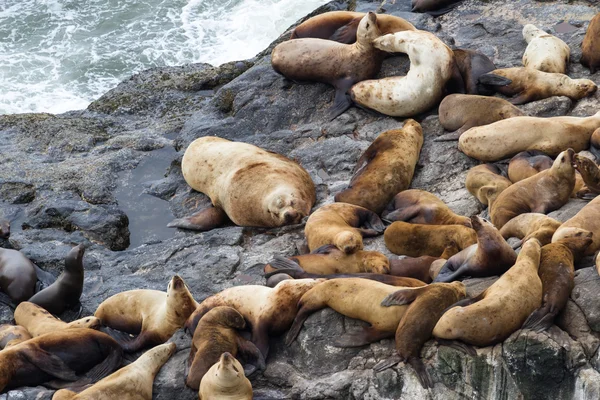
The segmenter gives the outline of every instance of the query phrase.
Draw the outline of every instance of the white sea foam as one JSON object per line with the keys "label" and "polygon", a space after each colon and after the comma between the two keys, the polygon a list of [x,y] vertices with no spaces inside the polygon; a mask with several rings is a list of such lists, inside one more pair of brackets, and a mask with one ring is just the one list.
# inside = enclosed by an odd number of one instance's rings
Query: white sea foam
{"label": "white sea foam", "polygon": [[305,0],[300,2],[285,0],[149,0],[142,1],[107,0],[1,0],[0,5],[0,113],[45,112],[57,113],[82,108],[132,74],[151,67],[199,62],[205,62],[218,65],[224,62],[252,57],[264,48],[291,24],[320,5],[325,4],[328,0]]}

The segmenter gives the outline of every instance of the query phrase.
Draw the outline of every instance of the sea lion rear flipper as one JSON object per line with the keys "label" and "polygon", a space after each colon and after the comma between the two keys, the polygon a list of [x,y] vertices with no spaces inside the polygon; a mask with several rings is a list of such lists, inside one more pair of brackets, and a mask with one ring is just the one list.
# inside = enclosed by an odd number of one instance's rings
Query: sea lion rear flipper
{"label": "sea lion rear flipper", "polygon": [[167,224],[167,227],[193,230],[200,231],[207,231],[220,226],[227,221],[227,216],[224,210],[220,208],[211,206],[197,212],[190,216],[182,218],[176,219]]}
{"label": "sea lion rear flipper", "polygon": [[529,93],[527,92],[522,92],[517,95],[517,96],[510,99],[509,100],[510,103],[514,105],[520,105],[528,102],[531,101],[531,97]]}
{"label": "sea lion rear flipper", "polygon": [[123,356],[123,352],[120,348],[110,347],[109,353],[103,361],[92,368],[84,374],[85,379],[89,379],[90,383],[94,383],[104,378],[109,375],[116,370],[121,364]]}
{"label": "sea lion rear flipper", "polygon": [[293,274],[297,273],[301,273],[305,272],[300,265],[292,260],[285,258],[281,256],[274,256],[272,260],[268,264],[273,270],[273,271],[265,273],[265,278],[267,279],[276,274],[283,273],[288,274],[297,280],[299,278]]}
{"label": "sea lion rear flipper", "polygon": [[344,348],[353,347],[359,347],[364,346],[377,341],[391,337],[393,337],[394,333],[380,331],[372,327],[365,327],[362,331],[354,333],[347,333],[341,336],[334,341],[333,346],[338,347]]}
{"label": "sea lion rear flipper", "polygon": [[345,78],[332,83],[336,90],[333,105],[329,108],[328,113],[329,121],[333,120],[343,113],[349,108],[351,107],[352,103],[348,94],[347,93],[354,83],[353,79]]}
{"label": "sea lion rear flipper", "polygon": [[252,341],[260,352],[261,352],[263,356],[263,360],[266,360],[269,350],[269,344],[268,325],[263,322],[252,328]]}
{"label": "sea lion rear flipper", "polygon": [[[256,370],[265,370],[266,366],[265,358],[261,351],[257,347],[254,343],[239,336],[237,338],[238,354],[245,362],[254,366],[255,367],[252,371],[248,371],[247,375],[252,374]],[[244,366],[246,372],[246,366]]]}
{"label": "sea lion rear flipper", "polygon": [[364,210],[362,215],[360,216],[360,220],[358,229],[363,237],[371,237],[381,235],[385,230],[385,226],[383,222],[377,214],[369,210]]}
{"label": "sea lion rear flipper", "polygon": [[550,312],[549,308],[546,304],[531,313],[524,323],[521,329],[529,329],[533,330],[537,332],[541,332],[546,330],[552,326],[554,322],[555,314]]}
{"label": "sea lion rear flipper", "polygon": [[356,33],[360,22],[363,17],[358,17],[353,19],[347,24],[339,28],[331,35],[329,39],[341,43],[347,44],[351,44],[356,42]]}
{"label": "sea lion rear flipper", "polygon": [[467,130],[463,128],[459,129],[450,133],[442,135],[434,139],[434,142],[455,141],[459,140],[460,136]]}
{"label": "sea lion rear flipper", "polygon": [[336,246],[331,244],[329,244],[321,246],[310,253],[311,254],[320,254],[325,255],[329,254],[333,251],[339,251]]}
{"label": "sea lion rear flipper", "polygon": [[498,86],[506,86],[511,84],[512,80],[509,79],[492,73],[487,73],[482,75],[478,78],[478,82],[485,85]]}
{"label": "sea lion rear flipper", "polygon": [[30,363],[49,375],[64,381],[77,381],[79,378],[74,371],[57,356],[38,347],[37,348],[28,350],[21,353]]}
{"label": "sea lion rear flipper", "polygon": [[36,274],[38,281],[42,283],[42,287],[39,289],[41,290],[49,286],[55,282],[56,281],[56,277],[40,268],[35,264],[33,264],[35,269]]}
{"label": "sea lion rear flipper", "polygon": [[402,221],[406,222],[417,216],[420,212],[421,208],[418,206],[411,206],[400,210],[396,210],[385,215],[385,219],[391,221]]}
{"label": "sea lion rear flipper", "polygon": [[523,239],[521,240],[520,240],[511,246],[513,249],[514,250],[515,250],[522,246],[522,245],[524,241]]}
{"label": "sea lion rear flipper", "polygon": [[376,364],[372,369],[376,372],[380,372],[384,370],[392,367],[397,364],[401,362],[402,360],[400,356],[396,354],[385,360],[383,360]]}
{"label": "sea lion rear flipper", "polygon": [[437,338],[437,342],[441,345],[453,348],[464,353],[474,357],[478,355],[474,347],[462,342],[455,340],[449,340]]}
{"label": "sea lion rear flipper", "polygon": [[419,357],[409,357],[408,362],[413,368],[423,388],[427,389],[429,388],[433,388],[434,385],[429,374],[426,369],[424,364]]}
{"label": "sea lion rear flipper", "polygon": [[305,321],[312,313],[317,310],[310,309],[303,306],[298,312],[286,336],[286,340],[285,342],[286,346],[290,346],[294,341],[298,335]]}
{"label": "sea lion rear flipper", "polygon": [[600,194],[596,193],[595,193],[588,188],[586,188],[581,190],[576,193],[577,198],[579,198],[588,201],[592,200]]}
{"label": "sea lion rear flipper", "polygon": [[459,265],[458,268],[454,265],[453,259],[448,259],[448,261],[443,265],[435,279],[434,278],[433,283],[448,283],[453,281],[463,275],[463,268],[464,264]]}
{"label": "sea lion rear flipper", "polygon": [[411,303],[422,293],[427,290],[427,286],[418,288],[410,289],[402,289],[395,292],[385,297],[381,303],[381,306],[387,307],[397,305],[405,305]]}

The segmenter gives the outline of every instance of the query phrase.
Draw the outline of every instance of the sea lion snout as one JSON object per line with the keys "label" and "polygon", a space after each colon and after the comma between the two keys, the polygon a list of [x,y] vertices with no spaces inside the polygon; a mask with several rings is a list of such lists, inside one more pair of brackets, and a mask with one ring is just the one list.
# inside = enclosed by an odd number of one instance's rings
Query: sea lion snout
{"label": "sea lion snout", "polygon": [[297,210],[291,209],[289,209],[283,213],[283,217],[285,224],[295,224],[299,223],[302,218],[301,214],[296,211]]}

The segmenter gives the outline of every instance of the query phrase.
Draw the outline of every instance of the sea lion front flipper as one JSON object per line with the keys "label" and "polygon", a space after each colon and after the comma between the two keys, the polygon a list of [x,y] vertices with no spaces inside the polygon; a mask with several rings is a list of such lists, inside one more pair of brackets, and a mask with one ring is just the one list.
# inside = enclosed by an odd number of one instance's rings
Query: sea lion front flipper
{"label": "sea lion front flipper", "polygon": [[[254,366],[253,370],[248,369],[247,376],[251,374],[257,370],[265,370],[266,366],[265,358],[261,351],[257,347],[254,343],[239,336],[237,338],[238,354],[245,362]],[[246,366],[244,366],[245,370],[246,372]]]}
{"label": "sea lion front flipper", "polygon": [[64,381],[77,381],[79,378],[74,371],[57,356],[38,347],[37,348],[28,350],[21,353],[27,360],[29,362],[44,372],[54,377]]}
{"label": "sea lion front flipper", "polygon": [[400,356],[396,354],[392,356],[385,360],[383,360],[376,364],[372,369],[376,372],[380,372],[384,370],[392,367],[401,362],[402,360]]}
{"label": "sea lion front flipper", "polygon": [[312,309],[302,306],[298,312],[286,336],[286,340],[285,342],[286,346],[290,346],[294,341],[298,335],[304,323],[309,316],[318,309]]}
{"label": "sea lion front flipper", "polygon": [[464,353],[474,357],[478,355],[474,347],[459,341],[455,340],[449,340],[437,338],[437,342],[441,345],[453,348]]}
{"label": "sea lion front flipper", "polygon": [[347,44],[352,44],[356,42],[356,33],[360,22],[363,17],[358,17],[353,19],[347,24],[339,28],[331,35],[329,39],[340,43]]}
{"label": "sea lion front flipper", "polygon": [[182,218],[176,219],[167,224],[167,227],[193,230],[200,231],[207,231],[218,227],[224,224],[228,218],[224,210],[220,208],[211,206],[197,212],[190,216]]}
{"label": "sea lion front flipper", "polygon": [[364,346],[377,341],[391,337],[393,337],[394,333],[380,331],[372,327],[365,327],[362,331],[354,333],[347,333],[341,336],[333,342],[333,346],[338,347],[344,348],[353,347],[359,347]]}
{"label": "sea lion front flipper", "polygon": [[52,284],[56,281],[56,277],[40,268],[35,264],[33,264],[35,269],[36,274],[38,281],[42,283],[40,290],[44,289]]}
{"label": "sea lion front flipper", "polygon": [[337,81],[332,84],[335,88],[335,95],[333,105],[329,108],[328,113],[329,121],[333,120],[343,113],[349,108],[351,107],[352,103],[348,94],[347,93],[349,89],[353,86],[354,82],[351,78],[345,78]]}
{"label": "sea lion front flipper", "polygon": [[383,222],[377,214],[369,210],[364,210],[360,218],[358,229],[363,237],[371,237],[381,235],[385,230],[385,226]]}
{"label": "sea lion front flipper", "polygon": [[506,86],[511,84],[512,80],[509,79],[492,73],[487,73],[482,75],[478,78],[478,82],[485,85],[496,86]]}
{"label": "sea lion front flipper", "polygon": [[539,332],[545,331],[553,325],[555,316],[555,313],[551,313],[548,305],[544,305],[531,313],[524,323],[521,329],[530,329]]}
{"label": "sea lion front flipper", "polygon": [[333,251],[338,251],[339,253],[339,249],[334,245],[330,244],[326,244],[326,245],[321,246],[310,253],[311,254],[320,254],[325,255],[329,254]]}
{"label": "sea lion front flipper", "polygon": [[86,379],[90,381],[90,383],[95,383],[109,375],[116,370],[121,365],[123,357],[123,353],[120,348],[110,347],[109,353],[103,361],[92,368],[84,374],[84,379],[80,380],[82,381]]}
{"label": "sea lion front flipper", "polygon": [[429,388],[433,388],[434,385],[429,374],[426,369],[424,364],[419,357],[409,357],[408,362],[413,368],[423,388],[427,389]]}
{"label": "sea lion front flipper", "polygon": [[255,326],[253,326],[252,331],[252,341],[260,352],[261,352],[263,356],[263,360],[266,360],[269,350],[269,346],[268,325],[264,322],[260,322]]}
{"label": "sea lion front flipper", "polygon": [[418,206],[411,206],[400,210],[396,210],[385,215],[385,219],[391,221],[391,222],[396,221],[401,221],[408,222],[419,214],[422,209]]}
{"label": "sea lion front flipper", "polygon": [[427,286],[418,288],[410,289],[402,289],[395,292],[385,297],[381,303],[381,306],[388,307],[396,305],[404,305],[412,303],[422,293],[427,290]]}
{"label": "sea lion front flipper", "polygon": [[274,256],[272,260],[268,264],[273,270],[264,274],[265,278],[269,278],[275,274],[284,273],[288,274],[296,279],[298,278],[292,274],[296,273],[300,273],[305,272],[298,263],[294,262],[294,261],[281,256]]}

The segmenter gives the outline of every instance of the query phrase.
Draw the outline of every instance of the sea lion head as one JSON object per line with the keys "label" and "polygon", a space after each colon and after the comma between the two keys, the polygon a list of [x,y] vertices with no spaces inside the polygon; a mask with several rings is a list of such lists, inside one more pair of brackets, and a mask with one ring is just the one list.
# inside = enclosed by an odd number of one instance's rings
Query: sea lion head
{"label": "sea lion head", "polygon": [[366,267],[366,272],[372,273],[383,274],[390,274],[390,265],[388,257],[381,253],[377,251],[363,251],[362,254],[363,265]]}
{"label": "sea lion head", "polygon": [[594,238],[593,232],[579,228],[571,227],[567,229],[569,233],[558,240],[557,239],[557,243],[560,243],[566,246],[571,252],[577,261],[585,252],[590,245],[592,245]]}
{"label": "sea lion head", "polygon": [[358,26],[357,31],[357,42],[364,45],[370,45],[374,39],[382,35],[379,29],[377,21],[377,15],[373,12],[368,12],[361,20]]}
{"label": "sea lion head", "polygon": [[10,235],[10,223],[8,220],[0,219],[0,239],[8,239]]}
{"label": "sea lion head", "polygon": [[356,232],[350,231],[342,231],[335,236],[334,241],[335,245],[346,254],[351,254],[357,251],[362,249],[362,236]]}
{"label": "sea lion head", "polygon": [[586,157],[580,156],[576,154],[574,157],[573,162],[574,167],[578,170],[583,177],[593,176],[594,171],[598,169],[597,165],[593,161]]}
{"label": "sea lion head", "polygon": [[571,175],[575,176],[575,169],[574,171],[575,163],[574,161],[575,153],[573,149],[569,148],[570,149],[564,151],[560,153],[554,162],[552,166],[551,170],[555,170],[559,175]]}
{"label": "sea lion head", "polygon": [[224,352],[221,356],[216,368],[215,375],[219,383],[219,386],[226,387],[238,386],[240,380],[245,378],[243,367],[241,365],[229,352]]}
{"label": "sea lion head", "polygon": [[85,248],[83,244],[79,244],[71,249],[68,254],[65,260],[65,267],[66,271],[72,272],[76,272],[80,273],[83,272],[83,267],[82,260],[85,252]]}
{"label": "sea lion head", "polygon": [[524,26],[522,33],[523,36],[526,41],[529,42],[533,39],[537,37],[541,34],[545,34],[547,32],[544,32],[532,24],[528,24]]}
{"label": "sea lion head", "polygon": [[582,97],[586,97],[591,95],[595,93],[597,89],[597,85],[592,81],[587,79],[577,79],[573,80],[573,84],[574,83],[578,93],[580,93]]}
{"label": "sea lion head", "polygon": [[189,315],[194,311],[197,305],[183,279],[179,276],[175,275],[168,284],[167,293],[167,303],[174,307],[178,313]]}
{"label": "sea lion head", "polygon": [[286,189],[278,190],[270,195],[267,200],[267,210],[271,218],[275,221],[277,225],[290,225],[299,224],[304,217],[309,214],[311,206],[300,196],[296,196],[293,190]]}

